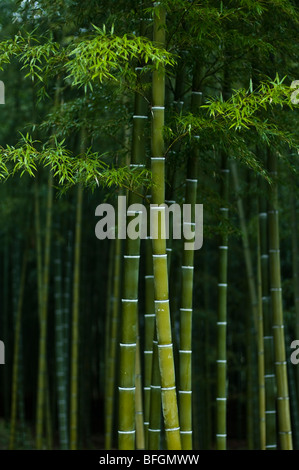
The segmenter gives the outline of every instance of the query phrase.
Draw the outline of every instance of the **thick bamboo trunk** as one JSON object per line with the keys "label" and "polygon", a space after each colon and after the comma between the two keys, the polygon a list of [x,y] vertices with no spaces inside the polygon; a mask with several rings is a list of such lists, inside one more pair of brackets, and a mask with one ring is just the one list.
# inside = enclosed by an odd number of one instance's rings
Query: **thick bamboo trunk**
{"label": "thick bamboo trunk", "polygon": [[[175,373],[171,327],[169,301],[166,244],[165,233],[165,208],[157,206],[165,203],[165,164],[163,130],[164,123],[165,71],[160,69],[153,72],[152,91],[153,95],[152,108],[152,154],[151,165],[153,181],[152,202],[157,207],[151,209],[155,220],[160,220],[159,227],[150,227],[153,229],[157,228],[157,238],[152,238],[155,300],[156,323],[161,381],[162,403],[167,449],[181,449],[180,431],[177,401]],[[165,27],[166,15],[164,7],[156,2],[154,10],[154,31],[153,38],[155,43],[161,46],[165,46]],[[158,217],[154,216],[154,211],[158,211]]]}

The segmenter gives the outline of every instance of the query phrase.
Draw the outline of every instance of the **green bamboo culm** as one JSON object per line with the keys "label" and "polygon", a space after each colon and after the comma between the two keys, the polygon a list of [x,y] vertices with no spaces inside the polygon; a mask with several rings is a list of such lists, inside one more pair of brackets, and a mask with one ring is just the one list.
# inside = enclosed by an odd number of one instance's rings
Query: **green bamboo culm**
{"label": "green bamboo culm", "polygon": [[[77,190],[76,219],[75,239],[74,248],[74,266],[73,289],[73,300],[72,323],[71,352],[71,367],[70,390],[70,450],[76,450],[78,445],[78,427],[79,377],[79,332],[80,310],[80,269],[81,247],[82,221],[83,195],[83,188],[81,184],[79,184]],[[84,143],[82,142],[82,151]]]}
{"label": "green bamboo culm", "polygon": [[61,241],[59,238],[59,227],[58,225],[55,246],[55,258],[54,262],[55,270],[55,332],[56,356],[56,363],[57,403],[58,412],[59,434],[60,448],[63,450],[67,450],[69,446],[68,425],[68,416],[67,383],[67,371],[64,347],[65,340],[64,335],[63,301],[62,288],[62,262]]}
{"label": "green bamboo culm", "polygon": [[[180,372],[179,406],[181,433],[182,450],[192,450],[193,445],[192,434],[192,323],[193,301],[194,252],[194,250],[188,250],[185,248],[183,252],[182,273],[182,287],[180,317],[180,348],[179,352]],[[195,144],[191,151],[191,155],[187,163],[187,171],[186,186],[185,203],[191,207],[191,221],[184,221],[184,224],[195,226],[195,208],[197,193],[197,167],[199,156],[198,144]],[[196,76],[193,81],[193,85],[191,105],[192,111],[195,115],[200,105],[202,94],[196,85]],[[195,142],[197,142],[199,136],[195,136]],[[185,238],[183,242],[188,242]]]}
{"label": "green bamboo culm", "polygon": [[22,324],[22,313],[26,271],[28,255],[28,250],[26,247],[23,257],[22,269],[19,289],[18,298],[18,302],[16,316],[16,321],[14,337],[14,351],[13,362],[12,381],[11,404],[10,436],[9,437],[9,450],[13,450],[15,447],[16,434],[17,422],[17,407],[18,399],[20,359],[21,334]]}
{"label": "green bamboo culm", "polygon": [[264,320],[263,315],[262,292],[262,280],[261,257],[261,248],[259,226],[257,228],[257,301],[258,325],[257,337],[258,347],[258,372],[259,394],[259,410],[260,450],[266,450],[266,401],[265,378],[265,363],[264,340]]}
{"label": "green bamboo culm", "polygon": [[[153,345],[155,326],[155,315],[154,292],[154,281],[152,259],[152,249],[150,236],[148,237],[145,244],[146,258],[145,262],[146,266],[145,283],[145,300],[144,323],[144,403],[144,419],[145,441],[145,448],[149,448],[149,435],[150,411],[152,395],[151,391],[153,362]],[[160,405],[160,411],[161,409],[161,403]]]}
{"label": "green bamboo culm", "polygon": [[[216,446],[217,450],[225,450],[227,438],[226,416],[227,410],[227,359],[226,346],[227,324],[227,274],[228,252],[228,242],[227,227],[223,226],[223,231],[220,237],[219,252],[218,290],[217,330],[217,386],[216,409]],[[224,222],[228,217],[228,202],[229,180],[229,170],[227,166],[227,156],[223,153],[221,171],[222,175],[221,182],[221,187],[222,207],[220,208]]]}
{"label": "green bamboo culm", "polygon": [[259,211],[258,225],[259,229],[260,257],[261,281],[261,305],[263,322],[264,363],[265,402],[265,417],[266,439],[265,446],[266,450],[274,450],[277,448],[276,429],[276,388],[274,364],[273,334],[272,325],[270,300],[269,273],[268,224],[268,204],[267,200],[264,196],[266,193],[266,182],[261,180],[260,184]]}
{"label": "green bamboo culm", "polygon": [[153,350],[152,361],[152,375],[151,382],[150,405],[149,415],[148,438],[148,450],[160,450],[161,432],[161,385],[159,369],[158,340],[155,332],[152,349]]}
{"label": "green bamboo culm", "polygon": [[108,348],[109,350],[107,360],[106,392],[105,401],[105,449],[111,449],[113,440],[113,422],[115,398],[114,392],[116,380],[116,361],[118,330],[119,324],[120,302],[120,280],[121,258],[121,239],[116,236],[114,254],[114,270],[113,275],[112,298],[111,308],[110,331]]}
{"label": "green bamboo culm", "polygon": [[[258,302],[258,297],[249,243],[248,229],[247,228],[243,203],[242,199],[240,196],[240,186],[238,170],[236,162],[231,162],[231,167],[234,185],[237,196],[237,204],[242,234],[242,238],[246,270],[247,274],[249,295],[250,295],[251,309],[250,315],[252,314],[254,324],[257,335],[258,359],[258,377],[259,399],[259,419],[260,441],[260,448],[265,450],[265,392],[264,363],[263,324],[262,309]],[[248,319],[250,331],[251,329],[251,321]],[[259,257],[257,262],[260,262]]]}
{"label": "green bamboo culm", "polygon": [[272,322],[274,345],[275,368],[277,388],[277,403],[278,425],[280,448],[283,450],[292,450],[292,438],[289,397],[285,345],[284,326],[282,300],[281,273],[280,268],[279,220],[278,211],[277,160],[276,152],[268,151],[268,168],[270,176],[274,179],[269,191],[269,208],[268,212],[269,226],[269,250],[270,272],[270,284],[272,311]]}
{"label": "green bamboo culm", "polygon": [[[127,212],[128,230],[132,224],[136,227],[136,222],[140,221],[139,226],[139,232],[136,237],[132,237],[128,234],[125,244],[124,265],[124,279],[121,318],[120,359],[119,411],[119,428],[118,435],[119,449],[124,450],[131,450],[135,448],[136,434],[136,406],[135,402],[136,394],[136,354],[138,323],[138,295],[139,273],[140,249],[140,238],[141,232],[146,229],[142,225],[142,215],[139,210],[142,199],[136,194],[129,192],[128,205],[133,209]],[[130,167],[134,172],[138,167],[142,168],[145,167],[145,134],[146,122],[148,118],[146,102],[142,96],[136,93],[135,98],[133,121],[132,149],[131,156]],[[138,445],[144,447],[144,437],[142,437],[142,444],[138,441]],[[140,75],[141,67],[137,67],[137,75]],[[139,411],[141,411],[141,401],[139,395]],[[143,421],[142,428],[138,433],[143,435]],[[126,210],[125,203],[122,209]]]}
{"label": "green bamboo culm", "polygon": [[47,342],[48,298],[49,286],[50,264],[51,241],[52,229],[53,201],[53,176],[50,170],[48,180],[48,187],[47,208],[46,225],[44,269],[42,279],[42,304],[40,316],[39,358],[38,367],[37,409],[36,414],[36,448],[39,450],[43,448],[43,435],[44,413],[46,405],[47,381],[46,375],[47,373],[47,363],[46,356]]}
{"label": "green bamboo culm", "polygon": [[[153,186],[152,191],[151,223],[153,255],[154,285],[156,322],[161,382],[162,404],[167,450],[181,450],[180,432],[176,388],[175,371],[170,316],[166,244],[165,206],[159,206],[165,204],[165,164],[163,131],[165,102],[165,70],[161,68],[153,72],[152,91],[152,152],[151,165]],[[153,39],[155,43],[161,47],[165,46],[165,33],[166,13],[165,8],[157,1],[154,5],[154,26]]]}

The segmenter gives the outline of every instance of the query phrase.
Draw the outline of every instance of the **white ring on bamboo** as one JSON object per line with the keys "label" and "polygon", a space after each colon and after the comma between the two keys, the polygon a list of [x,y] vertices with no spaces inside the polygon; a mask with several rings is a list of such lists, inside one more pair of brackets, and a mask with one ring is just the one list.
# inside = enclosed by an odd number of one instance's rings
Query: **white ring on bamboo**
{"label": "white ring on bamboo", "polygon": [[287,361],[277,361],[276,360],[275,365],[283,365],[287,364]]}
{"label": "white ring on bamboo", "polygon": [[228,250],[228,246],[220,246],[217,248],[221,249]]}
{"label": "white ring on bamboo", "polygon": [[191,91],[191,94],[202,95],[202,92],[198,91]]}
{"label": "white ring on bamboo", "polygon": [[153,314],[144,314],[145,319],[146,318],[155,317],[156,316],[154,312]]}
{"label": "white ring on bamboo", "polygon": [[268,414],[276,414],[276,410],[266,410],[265,413]]}
{"label": "white ring on bamboo", "polygon": [[285,396],[287,397],[277,397],[277,400],[289,400],[289,396]]}
{"label": "white ring on bamboo", "polygon": [[134,347],[136,346],[136,342],[134,343],[120,343],[120,346],[123,347]]}
{"label": "white ring on bamboo", "polygon": [[264,375],[264,378],[274,378],[275,376],[275,374],[268,374]]}
{"label": "white ring on bamboo", "polygon": [[159,429],[153,429],[149,428],[148,431],[151,432],[161,432],[161,430]]}
{"label": "white ring on bamboo", "polygon": [[283,330],[284,326],[285,325],[273,325],[272,328],[282,328]]}
{"label": "white ring on bamboo", "polygon": [[164,391],[171,390],[175,390],[176,388],[176,386],[173,386],[169,387],[161,387],[161,390]]}
{"label": "white ring on bamboo", "polygon": [[198,179],[191,179],[187,178],[186,180],[187,182],[196,183],[198,182]]}
{"label": "white ring on bamboo", "polygon": [[190,390],[179,390],[179,393],[186,394],[192,394],[192,391]]}
{"label": "white ring on bamboo", "polygon": [[136,387],[123,387],[119,386],[118,388],[119,390],[130,391],[135,391]]}
{"label": "white ring on bamboo", "polygon": [[142,115],[133,115],[133,119],[148,119],[148,116]]}
{"label": "white ring on bamboo", "polygon": [[151,385],[151,388],[158,389],[162,388],[161,387],[160,385]]}
{"label": "white ring on bamboo", "polygon": [[153,254],[153,256],[152,254],[153,258],[167,258],[167,254]]}
{"label": "white ring on bamboo", "polygon": [[273,335],[271,336],[264,336],[264,340],[273,339]]}
{"label": "white ring on bamboo", "polygon": [[216,400],[219,401],[225,401],[228,399],[225,397],[217,397]]}
{"label": "white ring on bamboo", "polygon": [[227,283],[218,283],[218,286],[221,287],[227,287]]}
{"label": "white ring on bamboo", "polygon": [[267,217],[267,213],[266,212],[262,212],[258,214],[260,215],[258,216],[263,217]]}
{"label": "white ring on bamboo", "polygon": [[275,444],[273,445],[266,445],[266,449],[273,448],[277,448],[277,445]]}
{"label": "white ring on bamboo", "polygon": [[228,211],[229,209],[225,207],[223,207],[219,209],[221,210],[219,211]]}
{"label": "white ring on bamboo", "polygon": [[200,136],[199,135],[195,135],[194,138],[196,139],[200,139]]}
{"label": "white ring on bamboo", "polygon": [[145,279],[153,279],[154,277],[154,275],[145,275]]}
{"label": "white ring on bamboo", "polygon": [[221,169],[221,172],[229,173],[231,171],[228,169]]}
{"label": "white ring on bamboo", "polygon": [[146,350],[145,349],[144,354],[153,354],[153,351],[151,350]]}
{"label": "white ring on bamboo", "polygon": [[167,432],[168,432],[180,430],[180,427],[175,427],[177,428],[168,428],[164,430]]}
{"label": "white ring on bamboo", "polygon": [[164,110],[165,108],[165,106],[152,106],[152,108],[150,109],[155,110]]}
{"label": "white ring on bamboo", "polygon": [[215,362],[220,363],[227,363],[227,360],[218,360]]}
{"label": "white ring on bamboo", "polygon": [[182,269],[194,269],[194,266],[181,266]]}
{"label": "white ring on bamboo", "polygon": [[227,437],[227,434],[216,434],[216,437]]}
{"label": "white ring on bamboo", "polygon": [[137,431],[134,430],[130,431],[122,431],[118,430],[118,433],[121,434],[133,434]]}
{"label": "white ring on bamboo", "polygon": [[165,299],[167,300],[154,300],[155,303],[168,303],[169,301],[169,299]]}
{"label": "white ring on bamboo", "polygon": [[173,347],[173,343],[168,343],[170,344],[158,344],[158,347],[161,348],[171,348]]}
{"label": "white ring on bamboo", "polygon": [[180,431],[181,434],[192,434],[193,431]]}
{"label": "white ring on bamboo", "polygon": [[192,350],[179,350],[179,353],[188,354],[192,354]]}
{"label": "white ring on bamboo", "polygon": [[157,160],[164,161],[165,159],[165,157],[151,157],[151,160]]}
{"label": "white ring on bamboo", "polygon": [[180,311],[186,311],[191,312],[194,310],[191,308],[180,308]]}
{"label": "white ring on bamboo", "polygon": [[282,288],[271,288],[271,291],[276,292],[281,292],[282,290]]}
{"label": "white ring on bamboo", "polygon": [[140,255],[124,255],[124,258],[127,259],[139,259],[140,257]]}
{"label": "white ring on bamboo", "polygon": [[227,322],[225,321],[223,322],[217,322],[217,325],[227,325]]}
{"label": "white ring on bamboo", "polygon": [[268,259],[269,257],[269,255],[267,254],[262,254],[261,257],[263,259]]}
{"label": "white ring on bamboo", "polygon": [[138,302],[138,299],[121,299],[122,302]]}

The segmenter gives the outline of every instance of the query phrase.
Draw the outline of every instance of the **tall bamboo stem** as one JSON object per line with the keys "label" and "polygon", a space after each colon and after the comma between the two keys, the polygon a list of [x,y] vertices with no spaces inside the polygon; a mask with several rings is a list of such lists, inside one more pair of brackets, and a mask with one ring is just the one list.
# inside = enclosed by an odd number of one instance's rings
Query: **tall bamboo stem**
{"label": "tall bamboo stem", "polygon": [[[176,391],[175,373],[169,303],[167,261],[165,231],[165,208],[158,206],[165,203],[165,163],[163,129],[164,123],[165,89],[165,73],[164,69],[153,71],[152,94],[152,155],[151,164],[153,184],[152,197],[152,202],[157,207],[150,209],[153,213],[156,209],[159,216],[154,218],[160,222],[157,232],[157,238],[153,237],[152,241],[153,251],[154,282],[155,298],[156,323],[158,344],[160,373],[161,378],[162,403],[167,449],[181,449],[180,431]],[[154,5],[154,28],[153,39],[155,43],[163,47],[165,43],[165,27],[166,15],[165,8],[158,3]]]}
{"label": "tall bamboo stem", "polygon": [[270,175],[273,177],[273,183],[270,189],[270,196],[268,216],[269,218],[269,248],[270,270],[270,284],[272,307],[272,311],[275,363],[277,390],[277,401],[278,425],[281,450],[292,450],[292,436],[290,414],[289,394],[288,390],[287,369],[285,346],[284,328],[280,264],[279,233],[278,198],[277,175],[277,157],[274,152],[269,151],[268,158],[268,166]]}

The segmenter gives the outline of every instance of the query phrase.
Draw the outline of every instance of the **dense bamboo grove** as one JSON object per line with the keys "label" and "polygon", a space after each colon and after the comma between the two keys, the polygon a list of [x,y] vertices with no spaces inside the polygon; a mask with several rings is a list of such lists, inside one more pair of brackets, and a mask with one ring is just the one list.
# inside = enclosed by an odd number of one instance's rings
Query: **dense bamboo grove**
{"label": "dense bamboo grove", "polygon": [[299,449],[299,363],[298,186],[298,105],[297,101],[299,11],[294,0],[246,0],[229,2],[176,0],[147,1],[5,0],[0,4],[0,103],[0,108],[1,276],[0,339],[6,362],[0,366],[0,449],[147,449],[154,450]]}

